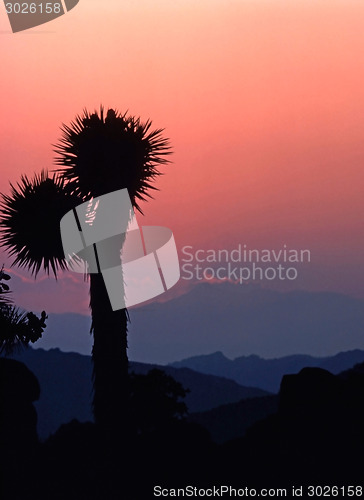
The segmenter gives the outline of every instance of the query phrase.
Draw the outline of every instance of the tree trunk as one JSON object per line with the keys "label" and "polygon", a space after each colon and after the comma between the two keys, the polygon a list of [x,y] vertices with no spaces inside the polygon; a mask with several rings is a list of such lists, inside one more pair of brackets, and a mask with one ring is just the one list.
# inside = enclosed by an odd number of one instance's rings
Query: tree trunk
{"label": "tree trunk", "polygon": [[124,436],[128,431],[129,409],[128,360],[127,353],[127,330],[128,314],[126,309],[113,311],[109,299],[102,275],[98,274],[90,274],[90,304],[92,316],[92,325],[91,329],[94,339],[92,352],[93,370],[93,411],[96,423],[101,431],[107,433],[115,438]]}

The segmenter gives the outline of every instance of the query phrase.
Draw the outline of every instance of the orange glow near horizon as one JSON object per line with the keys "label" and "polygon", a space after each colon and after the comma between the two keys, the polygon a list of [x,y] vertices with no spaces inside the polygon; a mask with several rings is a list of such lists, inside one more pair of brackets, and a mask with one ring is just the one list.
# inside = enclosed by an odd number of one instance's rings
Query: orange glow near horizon
{"label": "orange glow near horizon", "polygon": [[22,173],[30,175],[43,168],[52,169],[52,146],[59,138],[59,125],[70,122],[84,108],[114,107],[153,120],[154,127],[164,127],[174,149],[173,164],[164,168],[165,175],[158,179],[155,198],[142,207],[146,215],[140,224],[165,225],[173,230],[178,245],[226,248],[242,243],[268,248],[284,246],[311,249],[317,265],[329,266],[333,289],[358,294],[363,280],[364,136],[364,3],[347,0],[294,1],[212,0],[168,2],[164,0],[131,2],[83,0],[68,14],[50,23],[24,33],[11,34],[3,3],[0,7],[1,118],[0,123],[1,191],[8,191],[8,181],[16,182]]}

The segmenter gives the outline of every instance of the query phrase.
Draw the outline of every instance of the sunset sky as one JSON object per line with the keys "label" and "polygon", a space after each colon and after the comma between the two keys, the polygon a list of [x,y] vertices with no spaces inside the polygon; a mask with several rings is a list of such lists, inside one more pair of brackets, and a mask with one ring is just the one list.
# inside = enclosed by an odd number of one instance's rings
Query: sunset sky
{"label": "sunset sky", "polygon": [[[153,200],[142,206],[146,216],[138,220],[142,224],[167,226],[173,230],[179,250],[186,244],[197,248],[233,248],[240,243],[253,248],[310,248],[312,260],[296,286],[311,290],[330,290],[363,297],[364,125],[364,2],[348,0],[152,0],[81,0],[73,10],[56,20],[28,31],[12,34],[3,3],[0,7],[0,57],[1,79],[0,152],[1,164],[0,191],[9,192],[9,181],[16,182],[22,173],[30,174],[43,168],[53,169],[52,145],[60,138],[59,128],[62,122],[68,123],[85,108],[113,107],[153,120],[155,127],[164,127],[174,149],[173,162],[157,182],[160,189]],[[87,307],[87,289],[78,276],[65,275],[56,283],[47,279],[38,280],[36,295],[34,281],[26,272],[16,270],[13,281],[20,305],[38,310],[85,312]]]}

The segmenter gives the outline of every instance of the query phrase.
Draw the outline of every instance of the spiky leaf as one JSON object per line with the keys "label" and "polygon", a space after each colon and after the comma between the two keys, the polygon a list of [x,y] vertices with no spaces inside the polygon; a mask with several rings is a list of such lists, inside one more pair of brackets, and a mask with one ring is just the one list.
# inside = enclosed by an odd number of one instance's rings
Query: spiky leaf
{"label": "spiky leaf", "polygon": [[56,175],[50,178],[45,170],[31,179],[24,175],[16,186],[12,185],[10,195],[2,194],[0,204],[0,241],[8,250],[10,255],[15,256],[13,263],[29,269],[36,276],[42,267],[48,274],[51,269],[56,277],[58,269],[66,268],[60,232],[60,221],[64,214],[80,203],[80,199],[66,187],[63,179]]}
{"label": "spiky leaf", "polygon": [[99,112],[91,114],[85,109],[82,115],[78,115],[70,125],[62,125],[63,136],[56,148],[56,164],[62,167],[57,170],[69,183],[74,192],[84,199],[95,197],[120,189],[127,188],[134,207],[141,211],[138,202],[150,197],[150,190],[157,189],[151,184],[160,173],[159,166],[170,162],[167,157],[171,152],[168,139],[162,137],[163,129],[151,130],[151,121],[141,122],[140,118],[125,115],[110,108],[105,116],[102,106]]}

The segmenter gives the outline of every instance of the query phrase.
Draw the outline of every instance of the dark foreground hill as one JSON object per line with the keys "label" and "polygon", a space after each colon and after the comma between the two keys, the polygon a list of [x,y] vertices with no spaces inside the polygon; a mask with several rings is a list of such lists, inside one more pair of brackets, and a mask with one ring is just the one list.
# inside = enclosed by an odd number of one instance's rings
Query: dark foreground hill
{"label": "dark foreground hill", "polygon": [[[214,444],[204,429],[194,423],[172,417],[152,427],[146,426],[139,432],[133,431],[133,426],[104,428],[88,423],[71,422],[63,426],[43,444],[34,442],[34,418],[30,429],[28,419],[18,417],[33,414],[32,402],[38,395],[33,375],[21,366],[3,366],[9,378],[17,369],[19,378],[29,382],[27,391],[7,391],[5,386],[0,386],[0,407],[7,418],[8,425],[1,427],[0,468],[2,478],[0,489],[4,499],[53,500],[86,498],[90,500],[108,499],[147,500],[157,497],[210,496],[232,498],[237,497],[268,496],[314,498],[323,496],[347,498],[362,496],[364,432],[364,364],[337,376],[320,368],[305,367],[297,374],[285,375],[281,383],[277,411],[252,425],[242,437],[223,444]],[[17,419],[17,426],[12,425],[12,412]],[[18,436],[27,434],[31,438],[27,441]]]}
{"label": "dark foreground hill", "polygon": [[[186,396],[186,403],[192,420],[204,426],[211,434],[214,440],[221,442],[244,435],[248,427],[255,422],[275,412],[277,407],[277,398],[269,397],[266,391],[252,387],[243,386],[233,380],[219,376],[200,373],[189,368],[159,367],[191,391]],[[43,439],[58,429],[61,424],[68,422],[75,418],[81,422],[92,421],[91,405],[92,395],[92,365],[90,357],[74,353],[64,353],[57,349],[46,351],[42,349],[28,349],[14,356],[25,363],[38,379],[41,387],[41,397],[35,404],[38,415],[38,435]],[[265,360],[255,356],[238,358],[231,362],[220,353],[190,359],[190,365],[201,371],[202,368],[232,376],[245,365],[245,376],[241,378],[271,387],[273,381],[276,388],[285,374],[298,372],[306,361],[306,367],[314,364],[330,368],[334,373],[353,366],[356,360],[361,358],[364,352],[357,350],[322,359],[299,355],[273,360]],[[140,363],[131,363],[131,370],[143,374],[157,366]]]}
{"label": "dark foreground hill", "polygon": [[[279,394],[248,399],[220,406],[207,411],[192,413],[189,417],[189,421],[199,424],[209,431],[212,439],[217,443],[222,443],[245,436],[251,426],[260,421],[276,418],[277,413],[282,415],[288,407],[291,417],[304,419],[308,408],[311,407],[310,411],[319,413],[327,404],[335,408],[334,419],[343,413],[343,408],[347,403],[351,404],[355,401],[362,401],[361,411],[364,411],[364,363],[360,363],[349,369],[342,372],[335,376],[326,370],[320,368],[308,367],[304,368],[297,374],[287,374],[283,376]],[[291,424],[288,418],[287,426]],[[295,412],[291,411],[295,405]],[[342,431],[338,427],[338,432]]]}
{"label": "dark foreground hill", "polygon": [[243,437],[248,429],[257,422],[264,419],[269,416],[275,414],[278,410],[278,403],[279,399],[278,395],[270,395],[261,397],[242,400],[238,402],[219,406],[208,411],[193,413],[188,417],[189,421],[199,424],[207,430],[215,443],[222,443],[236,438]]}

